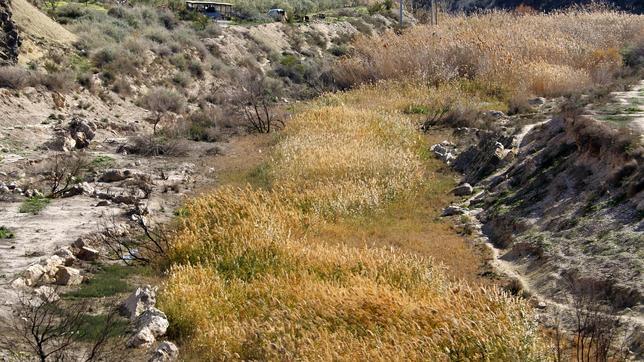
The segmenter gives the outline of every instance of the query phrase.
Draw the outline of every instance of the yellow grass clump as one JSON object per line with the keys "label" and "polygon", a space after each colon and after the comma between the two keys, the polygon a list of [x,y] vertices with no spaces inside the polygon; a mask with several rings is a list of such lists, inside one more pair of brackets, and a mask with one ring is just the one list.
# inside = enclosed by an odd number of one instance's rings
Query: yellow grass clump
{"label": "yellow grass clump", "polygon": [[[316,227],[365,212],[377,212],[391,200],[416,195],[427,177],[420,152],[423,144],[414,123],[396,109],[385,110],[367,106],[373,86],[349,93],[324,97],[303,107],[290,123],[276,146],[270,166],[271,187],[264,189],[223,187],[188,203],[181,212],[169,259],[172,266],[158,305],[170,318],[172,332],[182,344],[182,350],[187,359],[206,360],[488,360],[522,361],[542,360],[544,351],[533,315],[525,302],[495,289],[471,288],[463,282],[449,282],[442,267],[428,258],[391,249],[350,247],[339,243],[323,243],[310,236]],[[408,100],[392,100],[401,108]]]}
{"label": "yellow grass clump", "polygon": [[424,80],[433,84],[458,79],[472,79],[483,83],[499,85],[511,92],[525,92],[542,96],[556,96],[583,89],[595,84],[602,84],[613,78],[622,66],[620,50],[641,38],[644,33],[644,16],[608,11],[596,11],[574,10],[549,14],[534,14],[520,15],[504,12],[494,12],[468,16],[457,16],[445,15],[438,26],[418,26],[407,30],[401,35],[391,33],[376,38],[362,37],[356,41],[356,55],[347,59],[337,68],[336,79],[345,86],[384,79],[411,79]]}

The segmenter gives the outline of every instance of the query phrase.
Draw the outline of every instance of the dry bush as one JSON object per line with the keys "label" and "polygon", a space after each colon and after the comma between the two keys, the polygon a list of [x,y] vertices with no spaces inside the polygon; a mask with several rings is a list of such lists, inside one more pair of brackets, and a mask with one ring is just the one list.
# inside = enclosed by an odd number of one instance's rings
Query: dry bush
{"label": "dry bush", "polygon": [[525,90],[535,95],[556,96],[583,89],[612,79],[622,66],[622,59],[619,50],[643,33],[644,28],[641,16],[608,11],[592,12],[580,10],[547,14],[526,14],[519,16],[502,12],[494,12],[469,16],[445,16],[440,25],[435,27],[421,26],[409,29],[400,36],[390,32],[379,38],[359,37],[355,43],[355,56],[340,62],[335,75],[337,81],[342,87],[385,79],[401,79],[412,78],[437,83],[463,78],[499,84],[511,90]]}
{"label": "dry bush", "polygon": [[46,161],[39,167],[41,173],[44,179],[45,185],[48,189],[47,197],[54,198],[62,196],[69,191],[75,186],[82,181],[83,173],[88,170],[89,162],[84,154],[78,153],[61,153]]}
{"label": "dry bush", "polygon": [[413,197],[425,178],[419,152],[422,143],[414,122],[396,112],[369,106],[368,102],[390,97],[390,104],[403,108],[410,98],[372,96],[378,90],[374,87],[363,91],[328,96],[306,105],[289,123],[276,149],[267,172],[271,186],[267,189],[224,187],[190,202],[180,211],[169,252],[170,274],[159,300],[160,306],[170,317],[173,335],[183,341],[183,352],[197,360],[388,360],[541,360],[543,351],[536,324],[526,303],[497,290],[473,289],[462,282],[448,282],[442,269],[430,260],[389,249],[366,249],[317,243],[309,238],[308,231],[342,217],[380,210],[391,200],[407,195]]}
{"label": "dry bush", "polygon": [[243,118],[249,130],[260,133],[269,133],[278,127],[284,125],[283,121],[274,114],[274,105],[278,99],[282,92],[280,83],[260,73],[249,71],[244,71],[237,75],[238,87],[228,96],[228,102]]}
{"label": "dry bush", "polygon": [[32,76],[30,72],[22,67],[18,66],[5,66],[0,68],[0,88],[16,89],[16,90],[24,88],[30,85]]}
{"label": "dry bush", "polygon": [[153,126],[153,134],[156,135],[158,125],[161,121],[164,115],[170,112],[177,114],[183,112],[185,105],[185,99],[179,94],[170,89],[162,88],[154,88],[147,93],[139,100],[139,104],[144,108],[156,114],[152,120]]}
{"label": "dry bush", "polygon": [[180,139],[152,136],[141,136],[131,138],[126,145],[119,147],[118,152],[125,152],[129,154],[135,154],[145,156],[165,156],[178,157],[185,156],[190,153],[191,147],[186,141]]}
{"label": "dry bush", "polygon": [[187,134],[190,139],[197,141],[216,142],[225,139],[218,124],[218,121],[223,118],[222,112],[215,109],[202,109],[189,115],[187,118]]}
{"label": "dry bush", "polygon": [[[76,360],[85,362],[94,361],[102,361],[108,358],[118,358],[119,352],[118,343],[123,341],[114,338],[123,328],[122,323],[119,319],[117,307],[109,307],[107,313],[103,319],[97,319],[95,312],[90,304],[86,302],[69,303],[60,299],[57,294],[58,290],[54,290],[51,295],[37,296],[21,296],[16,309],[16,314],[11,324],[7,326],[11,332],[11,339],[3,338],[3,343],[16,353],[20,352],[14,347],[15,339],[29,347],[27,353],[33,358],[42,362],[51,361]],[[97,322],[103,324],[98,327]]]}
{"label": "dry bush", "polygon": [[60,72],[50,73],[42,76],[41,80],[42,84],[52,91],[59,92],[68,92],[72,90],[76,85],[76,79],[75,75],[71,72],[64,72]]}

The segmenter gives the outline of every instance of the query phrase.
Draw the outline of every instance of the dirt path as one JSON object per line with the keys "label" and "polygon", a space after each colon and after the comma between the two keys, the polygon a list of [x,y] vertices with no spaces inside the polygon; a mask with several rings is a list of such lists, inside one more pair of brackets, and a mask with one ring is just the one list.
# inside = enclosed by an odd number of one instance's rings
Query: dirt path
{"label": "dirt path", "polygon": [[618,92],[611,92],[614,102],[596,108],[591,106],[590,112],[593,117],[600,120],[605,121],[620,127],[628,127],[642,135],[644,141],[644,80],[632,86],[630,90]]}

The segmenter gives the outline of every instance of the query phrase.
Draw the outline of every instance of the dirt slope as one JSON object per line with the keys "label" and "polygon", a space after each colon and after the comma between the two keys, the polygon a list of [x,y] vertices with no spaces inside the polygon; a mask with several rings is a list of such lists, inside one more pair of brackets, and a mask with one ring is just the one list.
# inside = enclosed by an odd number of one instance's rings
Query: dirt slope
{"label": "dirt slope", "polygon": [[20,63],[25,64],[32,60],[40,58],[45,53],[48,46],[53,45],[67,47],[77,40],[77,36],[66,29],[48,17],[26,0],[12,0],[13,18],[19,29],[23,42],[19,58]]}

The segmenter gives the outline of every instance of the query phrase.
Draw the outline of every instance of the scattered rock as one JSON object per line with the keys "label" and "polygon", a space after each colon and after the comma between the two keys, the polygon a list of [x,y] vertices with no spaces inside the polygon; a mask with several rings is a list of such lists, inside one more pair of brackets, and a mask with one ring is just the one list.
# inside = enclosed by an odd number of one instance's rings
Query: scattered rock
{"label": "scattered rock", "polygon": [[452,190],[455,195],[458,196],[464,196],[471,195],[473,192],[473,188],[469,183],[465,183],[459,186],[458,186]]}
{"label": "scattered rock", "polygon": [[174,343],[168,341],[164,341],[160,343],[160,344],[154,352],[152,356],[148,362],[169,362],[177,360],[179,355],[179,351],[177,347]]}
{"label": "scattered rock", "polygon": [[99,179],[100,182],[105,182],[107,183],[121,181],[132,177],[132,172],[129,170],[107,169]]}
{"label": "scattered rock", "polygon": [[108,200],[100,200],[96,205],[96,207],[100,207],[109,206],[113,203],[112,202]]}
{"label": "scattered rock", "polygon": [[34,290],[35,295],[39,297],[43,302],[51,303],[60,300],[60,296],[57,294],[55,289],[49,286],[40,286]]}
{"label": "scattered rock", "polygon": [[56,273],[56,284],[61,285],[77,285],[82,283],[83,278],[78,269],[73,268],[69,267],[61,266]]}
{"label": "scattered rock", "polygon": [[66,104],[65,99],[61,94],[56,92],[52,92],[52,99],[56,109],[60,109],[58,110],[65,108]]}
{"label": "scattered rock", "polygon": [[136,204],[137,200],[136,196],[130,195],[116,195],[112,197],[112,201],[117,204],[122,204],[131,205]]}
{"label": "scattered rock", "polygon": [[23,277],[19,277],[17,278],[11,282],[11,287],[15,289],[22,289],[26,287],[27,287],[25,280]]}
{"label": "scattered rock", "polygon": [[466,213],[466,209],[462,208],[463,207],[453,206],[454,205],[446,207],[443,211],[442,216],[446,216],[461,215]]}
{"label": "scattered rock", "polygon": [[87,240],[81,237],[77,238],[72,244],[72,246],[73,246],[80,249],[81,248],[89,245]]}
{"label": "scattered rock", "polygon": [[78,149],[82,149],[88,147],[91,141],[95,136],[95,132],[96,127],[92,124],[86,121],[79,118],[75,118],[68,124],[68,129],[71,136],[75,141],[75,147]]}
{"label": "scattered rock", "polygon": [[65,247],[57,249],[54,253],[54,254],[62,259],[65,266],[71,266],[75,260],[76,259],[72,252],[69,248]]}
{"label": "scattered rock", "polygon": [[123,307],[127,314],[130,319],[134,319],[140,315],[145,311],[151,308],[153,308],[156,302],[156,289],[148,285],[146,286],[137,288],[137,290],[130,295],[124,302]]}
{"label": "scattered rock", "polygon": [[506,117],[505,113],[500,111],[495,110],[491,110],[483,113],[484,115],[493,119],[497,119],[504,118]]}
{"label": "scattered rock", "polygon": [[55,147],[54,145],[54,149],[58,149],[64,152],[69,152],[75,149],[76,147],[76,141],[71,137],[66,135],[61,137],[60,137],[58,141],[53,144],[58,145],[60,145],[60,147]]}
{"label": "scattered rock", "polygon": [[148,329],[156,338],[165,334],[169,325],[169,322],[166,315],[161,311],[155,307],[151,307],[140,314],[137,318],[135,322],[136,330]]}
{"label": "scattered rock", "polygon": [[155,341],[155,337],[149,329],[145,328],[132,335],[127,342],[127,347],[132,348],[142,348],[151,346]]}
{"label": "scattered rock", "polygon": [[542,97],[538,97],[536,98],[535,98],[528,100],[528,104],[531,106],[535,106],[536,107],[544,105],[546,103],[546,99]]}
{"label": "scattered rock", "polygon": [[433,145],[430,149],[434,154],[435,156],[450,165],[452,161],[456,159],[457,148],[454,144],[448,141],[444,141],[440,143]]}
{"label": "scattered rock", "polygon": [[51,282],[55,276],[59,268],[64,265],[64,259],[56,255],[53,255],[47,258],[41,259],[40,264],[43,266],[45,273],[42,277],[44,278],[43,282]]}
{"label": "scattered rock", "polygon": [[77,254],[77,256],[80,260],[89,261],[93,261],[98,259],[99,255],[100,255],[98,250],[84,246],[83,247],[82,246]]}
{"label": "scattered rock", "polygon": [[45,273],[45,269],[41,264],[36,264],[27,268],[23,273],[23,277],[25,285],[29,286],[33,286],[37,284]]}

